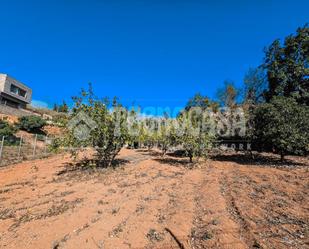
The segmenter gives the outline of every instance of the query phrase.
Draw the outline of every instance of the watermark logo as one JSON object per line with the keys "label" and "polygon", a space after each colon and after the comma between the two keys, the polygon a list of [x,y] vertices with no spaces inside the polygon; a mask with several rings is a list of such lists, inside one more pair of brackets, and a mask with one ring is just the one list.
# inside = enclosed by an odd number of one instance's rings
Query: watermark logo
{"label": "watermark logo", "polygon": [[[246,137],[247,122],[245,113],[243,109],[238,107],[232,108],[223,107],[219,108],[215,111],[210,108],[206,108],[194,107],[184,112],[179,112],[176,116],[166,112],[164,116],[158,116],[155,107],[146,109],[154,111],[145,115],[145,111],[141,112],[137,111],[132,111],[123,107],[119,107],[109,110],[112,118],[110,123],[96,123],[93,119],[88,116],[86,112],[81,111],[70,120],[68,124],[69,129],[73,132],[74,137],[80,141],[86,141],[92,133],[90,132],[100,126],[108,125],[107,129],[113,129],[115,139],[121,136],[124,132],[137,139],[140,134],[142,138],[149,137],[155,138],[164,136],[169,137],[180,137],[186,134],[196,138],[207,134],[212,137],[216,137],[221,139],[220,145],[224,147],[233,148],[240,150],[248,149],[248,143],[242,139]],[[243,140],[232,143],[232,138]],[[223,143],[222,139],[226,139],[227,143]]]}
{"label": "watermark logo", "polygon": [[96,122],[91,119],[85,112],[81,111],[78,114],[70,120],[68,124],[68,128],[72,131],[75,138],[81,141],[84,141],[88,139],[92,130],[96,128],[97,126]]}

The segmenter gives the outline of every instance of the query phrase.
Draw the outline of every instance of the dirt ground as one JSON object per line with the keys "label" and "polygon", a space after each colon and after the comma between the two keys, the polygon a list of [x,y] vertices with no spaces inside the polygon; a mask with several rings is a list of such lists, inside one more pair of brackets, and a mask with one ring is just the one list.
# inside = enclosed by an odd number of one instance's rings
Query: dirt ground
{"label": "dirt ground", "polygon": [[118,165],[113,169],[97,169],[86,168],[81,164],[75,164],[68,155],[58,155],[45,159],[30,161],[6,167],[0,169],[0,248],[112,248],[294,248],[309,248],[309,168],[308,159],[290,158],[290,162],[285,165],[278,164],[276,160],[270,157],[266,160],[259,158],[252,162],[240,155],[226,155],[193,165],[187,164],[187,159],[170,156],[162,157],[155,151],[131,150],[123,149],[118,158]]}

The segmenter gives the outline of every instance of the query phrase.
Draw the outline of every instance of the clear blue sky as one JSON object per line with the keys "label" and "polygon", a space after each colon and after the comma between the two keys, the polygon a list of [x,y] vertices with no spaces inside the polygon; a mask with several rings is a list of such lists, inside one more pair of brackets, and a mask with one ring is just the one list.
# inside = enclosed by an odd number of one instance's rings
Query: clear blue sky
{"label": "clear blue sky", "polygon": [[309,0],[236,0],[232,1],[206,0],[81,0],[26,1],[1,0],[0,29],[0,72],[7,73],[33,88],[33,100],[46,102],[51,105],[64,99],[70,101],[70,97],[77,94],[81,87],[86,87],[88,82],[92,82],[97,96],[118,96],[125,105],[136,104],[143,106],[183,106],[196,91],[214,98],[217,89],[227,79],[234,80],[237,85],[241,85],[247,68],[259,65],[263,58],[263,48],[277,38],[283,38],[309,21]]}

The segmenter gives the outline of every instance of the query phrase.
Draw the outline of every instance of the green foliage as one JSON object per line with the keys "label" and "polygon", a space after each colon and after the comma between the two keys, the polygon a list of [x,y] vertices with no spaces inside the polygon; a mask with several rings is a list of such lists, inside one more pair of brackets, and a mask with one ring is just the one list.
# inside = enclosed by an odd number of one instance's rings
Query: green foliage
{"label": "green foliage", "polygon": [[[295,35],[288,36],[282,46],[278,39],[267,49],[264,64],[257,68],[248,71],[244,79],[244,100],[243,105],[239,104],[240,91],[233,82],[225,81],[223,87],[218,90],[218,102],[213,101],[207,97],[198,93],[190,99],[184,109],[175,119],[167,117],[161,118],[149,118],[139,117],[134,110],[130,112],[123,108],[118,112],[114,111],[121,106],[115,98],[112,104],[107,100],[98,100],[93,94],[91,86],[88,91],[82,91],[82,96],[74,98],[75,105],[70,116],[71,121],[81,112],[85,113],[97,126],[91,130],[89,138],[85,140],[77,140],[73,130],[68,130],[64,145],[76,147],[89,146],[96,148],[99,164],[109,167],[124,144],[135,145],[161,148],[163,156],[171,148],[182,148],[191,161],[196,157],[206,156],[211,148],[215,138],[212,131],[216,128],[220,131],[221,137],[232,139],[246,139],[251,140],[263,151],[268,149],[280,154],[282,158],[287,154],[306,154],[309,149],[309,120],[308,116],[309,94],[309,71],[308,67],[309,47],[309,29],[307,25],[302,28],[298,29]],[[62,106],[55,105],[54,109],[60,112],[68,112],[68,107],[64,101]],[[66,119],[60,117],[58,122],[66,126]],[[219,105],[229,108],[219,111]],[[247,124],[242,119],[243,115],[248,119]],[[246,124],[246,137],[242,129]],[[214,115],[210,116],[208,111],[213,111]],[[56,141],[55,144],[63,144],[63,142]],[[112,112],[110,106],[115,107]]]}
{"label": "green foliage", "polygon": [[19,118],[17,126],[19,129],[28,131],[29,132],[37,132],[46,125],[46,121],[40,117],[38,116],[24,116]]}
{"label": "green foliage", "polygon": [[2,136],[8,137],[13,136],[17,130],[16,129],[14,126],[10,125],[7,121],[1,120],[0,121],[0,138],[4,137]]}
{"label": "green foliage", "polygon": [[177,142],[178,142],[177,138],[176,127],[176,120],[165,117],[166,118],[160,119],[159,128],[158,126],[157,137],[158,145],[161,149],[164,156],[165,155],[168,149],[174,146],[177,146]]}
{"label": "green foliage", "polygon": [[157,136],[157,122],[155,119],[151,118],[147,118],[139,121],[139,137],[138,139],[141,146],[147,146],[148,149],[151,149],[155,144],[157,140],[156,134]]}
{"label": "green foliage", "polygon": [[248,119],[247,138],[253,140],[253,144],[255,148],[261,151],[272,151],[281,154],[282,158],[287,154],[305,154],[308,150],[308,131],[309,123],[308,116],[309,94],[309,70],[308,66],[309,52],[309,28],[306,24],[303,28],[299,28],[295,34],[286,37],[282,45],[280,40],[276,40],[265,50],[265,59],[264,64],[255,69],[250,69],[246,75],[244,80],[245,86],[245,97],[243,106]]}
{"label": "green foliage", "polygon": [[53,124],[58,126],[61,127],[66,127],[66,126],[68,122],[68,116],[66,114],[60,113],[57,115],[53,116]]}
{"label": "green foliage", "polygon": [[[81,120],[79,124],[75,127],[68,129],[67,130],[66,136],[61,145],[70,146],[76,148],[91,146],[96,149],[98,166],[111,166],[116,156],[125,143],[129,140],[126,121],[128,112],[118,103],[117,99],[113,100],[112,106],[110,106],[108,99],[102,100],[95,97],[92,91],[91,84],[88,91],[83,90],[81,97],[74,97],[74,107],[71,114],[69,123],[77,118],[80,113],[87,115],[87,120]],[[80,139],[76,134],[85,127],[89,130],[89,134],[84,139]],[[93,127],[89,127],[87,123],[90,119]],[[108,108],[113,107],[113,111]]]}
{"label": "green foliage", "polygon": [[178,143],[182,146],[191,163],[194,157],[206,157],[209,151],[212,146],[215,136],[211,131],[210,120],[208,114],[204,112],[195,112],[192,108],[187,112],[183,112],[178,118],[178,124],[180,127],[176,130],[177,134],[177,139]]}
{"label": "green foliage", "polygon": [[292,97],[296,99],[298,103],[309,105],[309,70],[308,66],[309,62],[309,28],[307,24],[303,28],[298,29],[295,35],[291,35],[285,38],[284,44],[282,46],[279,40],[275,40],[267,49],[265,53],[265,62],[263,66],[266,68],[269,85],[269,89],[265,92],[266,99],[268,102],[275,96],[279,96]]}
{"label": "green foliage", "polygon": [[292,154],[303,154],[308,151],[309,139],[309,110],[306,106],[300,105],[292,98],[280,97],[275,97],[270,101],[272,102],[259,105],[254,112],[254,131],[255,143],[263,149],[267,148],[271,149],[275,152],[280,154],[283,160],[284,155],[291,153]]}
{"label": "green foliage", "polygon": [[189,110],[193,107],[202,107],[200,108],[205,109],[209,107],[210,105],[210,99],[205,96],[204,96],[199,93],[197,93],[191,98],[189,100],[186,105],[185,110]]}
{"label": "green foliage", "polygon": [[211,110],[215,111],[218,109],[219,105],[217,102],[211,100],[206,96],[204,96],[199,93],[197,93],[191,98],[190,98],[185,107],[185,110],[188,111],[192,108],[195,107],[199,107],[203,110],[205,110],[208,108],[213,109]]}
{"label": "green foliage", "polygon": [[56,153],[58,153],[64,145],[64,141],[65,141],[64,139],[57,137],[59,138],[54,138],[51,143],[48,147],[49,151]]}
{"label": "green foliage", "polygon": [[[133,123],[137,132],[134,136],[130,135],[132,145],[134,141],[138,140],[140,146],[147,146],[149,149],[155,146],[161,150],[163,157],[169,149],[177,147],[183,148],[186,154],[190,158],[190,162],[192,162],[194,157],[198,157],[207,156],[207,152],[211,147],[214,137],[210,131],[209,120],[210,122],[209,114],[206,110],[202,110],[202,108],[194,107],[196,108],[191,107],[188,111],[183,111],[176,119],[170,118],[166,115],[162,118],[148,118],[134,119],[134,122],[131,122],[131,127]],[[194,112],[198,110],[201,112]]]}

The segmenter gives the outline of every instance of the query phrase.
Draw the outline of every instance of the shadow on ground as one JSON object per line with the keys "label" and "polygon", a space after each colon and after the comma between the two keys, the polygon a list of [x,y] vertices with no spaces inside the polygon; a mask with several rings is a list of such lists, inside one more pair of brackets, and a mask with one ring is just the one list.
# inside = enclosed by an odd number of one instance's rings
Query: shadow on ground
{"label": "shadow on ground", "polygon": [[102,165],[100,165],[99,161],[94,159],[84,159],[74,163],[68,163],[64,165],[64,169],[63,169],[55,174],[58,176],[69,173],[78,172],[97,173],[101,171],[104,171],[109,168],[114,169],[129,163],[131,161],[124,159],[115,159],[111,167]]}
{"label": "shadow on ground", "polygon": [[167,164],[172,166],[176,166],[176,167],[180,166],[188,168],[193,168],[196,163],[190,163],[189,160],[185,159],[181,159],[172,157],[163,157],[159,158],[155,158],[154,160],[158,162],[163,164]]}
{"label": "shadow on ground", "polygon": [[294,160],[286,159],[283,161],[280,160],[279,156],[275,155],[253,154],[254,155],[246,154],[242,154],[238,153],[240,154],[227,154],[215,155],[211,156],[211,159],[215,161],[230,162],[232,162],[244,165],[263,166],[268,167],[266,166],[273,167],[279,167],[277,168],[284,167],[307,166],[309,166],[307,163],[298,161],[299,160]]}
{"label": "shadow on ground", "polygon": [[169,165],[179,167],[179,166],[184,167],[191,169],[199,162],[195,162],[191,163],[183,150],[177,150],[173,152],[169,152],[164,155],[161,151],[157,151],[144,149],[138,149],[136,151],[144,155],[154,157],[153,160],[160,163]]}
{"label": "shadow on ground", "polygon": [[162,153],[158,151],[151,150],[145,149],[137,149],[136,152],[138,152],[142,154],[143,155],[155,157],[158,157],[162,156]]}

